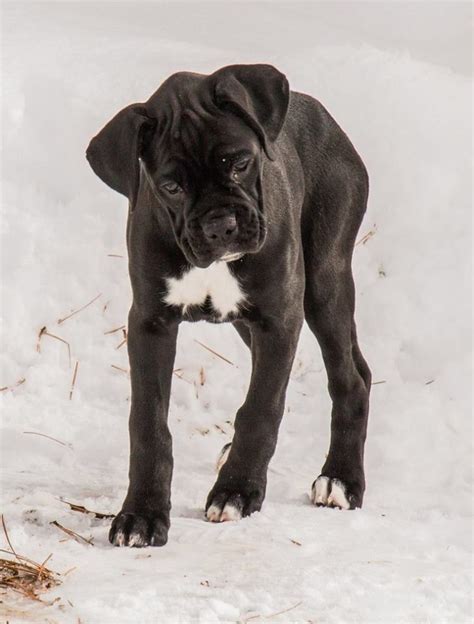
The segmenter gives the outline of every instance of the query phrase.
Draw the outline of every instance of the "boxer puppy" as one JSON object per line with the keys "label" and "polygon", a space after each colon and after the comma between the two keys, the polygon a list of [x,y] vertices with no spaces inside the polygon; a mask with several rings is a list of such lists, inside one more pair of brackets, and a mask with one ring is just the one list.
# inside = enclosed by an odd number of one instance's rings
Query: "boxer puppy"
{"label": "boxer puppy", "polygon": [[172,373],[179,325],[182,321],[206,320],[214,323],[231,322],[252,353],[252,371],[248,394],[235,419],[235,434],[206,504],[207,519],[214,522],[238,519],[260,509],[265,495],[268,464],[275,450],[288,381],[304,318],[319,342],[327,372],[332,406],[330,449],[320,474],[312,485],[311,499],[315,505],[351,509],[361,506],[365,487],[363,460],[371,380],[370,371],[359,349],[354,318],[354,286],[350,262],[356,235],[366,208],[369,182],[365,167],[347,136],[320,103],[308,95],[290,91],[286,77],[270,65],[232,65],[208,75],[182,72],[170,76],[145,103],[131,104],[117,114],[90,142],[86,155],[94,171],[107,185],[129,199],[127,238],[133,299],[128,322],[128,347],[131,370],[130,457],[129,488],[121,510],[111,524],[110,543],[120,546],[165,545],[169,528],[170,488],[173,464],[171,437],[167,422]]}

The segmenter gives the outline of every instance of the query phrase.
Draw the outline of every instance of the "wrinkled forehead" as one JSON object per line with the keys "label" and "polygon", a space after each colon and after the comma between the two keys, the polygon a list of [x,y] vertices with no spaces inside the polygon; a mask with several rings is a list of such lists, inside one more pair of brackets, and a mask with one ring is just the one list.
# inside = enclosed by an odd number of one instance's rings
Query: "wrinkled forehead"
{"label": "wrinkled forehead", "polygon": [[218,152],[231,153],[246,149],[254,155],[259,151],[259,139],[255,133],[242,119],[231,113],[225,113],[213,119],[210,119],[204,131],[204,148],[211,152]]}
{"label": "wrinkled forehead", "polygon": [[168,132],[161,145],[161,158],[176,158],[193,162],[206,163],[210,162],[217,156],[236,153],[245,149],[254,155],[259,151],[259,142],[255,133],[241,119],[230,113],[221,113],[216,116],[209,116],[201,117],[193,111],[186,109],[181,115],[179,122],[175,124],[173,132]]}
{"label": "wrinkled forehead", "polygon": [[259,139],[251,128],[247,126],[245,122],[232,113],[222,112],[215,115],[202,115],[191,109],[185,108],[173,125],[173,129],[163,129],[163,133],[157,137],[156,153],[157,163],[160,168],[170,169],[176,166],[183,166],[199,170],[205,167],[213,167],[220,158],[242,154],[255,155],[260,151]]}
{"label": "wrinkled forehead", "polygon": [[178,72],[167,79],[151,97],[146,104],[149,114],[158,121],[155,145],[155,157],[161,162],[171,159],[177,159],[191,163],[202,164],[213,158],[216,151],[228,149],[230,153],[244,148],[253,153],[259,151],[259,139],[251,128],[239,117],[228,110],[221,110],[214,100],[215,87],[212,77],[188,72]]}

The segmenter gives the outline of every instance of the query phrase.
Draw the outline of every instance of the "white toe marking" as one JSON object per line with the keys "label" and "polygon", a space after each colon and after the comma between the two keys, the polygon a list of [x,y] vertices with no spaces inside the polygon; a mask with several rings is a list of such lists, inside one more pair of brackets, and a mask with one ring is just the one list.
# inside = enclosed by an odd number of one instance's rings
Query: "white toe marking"
{"label": "white toe marking", "polygon": [[329,482],[329,478],[320,475],[316,481],[313,487],[312,498],[312,502],[317,505],[319,504],[324,505],[327,503],[328,499]]}
{"label": "white toe marking", "polygon": [[216,465],[216,472],[219,472],[224,464],[225,464],[228,458],[230,451],[231,446],[230,445],[226,445],[221,451],[217,460]]}
{"label": "white toe marking", "polygon": [[116,545],[121,547],[125,545],[125,534],[121,531],[117,531],[116,536],[115,534],[114,542]]}
{"label": "white toe marking", "polygon": [[208,509],[206,514],[209,521],[214,522],[219,522],[220,517],[221,513],[221,509],[217,506],[215,505],[211,505]]}
{"label": "white toe marking", "polygon": [[331,492],[327,501],[328,505],[339,507],[342,509],[350,509],[350,505],[346,497],[345,492],[345,485],[340,481],[335,478],[332,482],[332,487]]}
{"label": "white toe marking", "polygon": [[163,300],[170,305],[183,306],[183,314],[188,306],[203,304],[208,296],[210,297],[214,308],[222,317],[226,317],[232,312],[237,313],[239,304],[244,302],[245,296],[236,277],[231,273],[226,262],[215,262],[205,269],[193,267],[179,278],[170,278],[166,279],[168,291]]}
{"label": "white toe marking", "polygon": [[146,545],[146,541],[145,540],[142,536],[137,533],[132,533],[129,538],[128,546],[133,547],[142,547]]}
{"label": "white toe marking", "polygon": [[220,522],[231,521],[239,521],[242,517],[241,510],[230,504],[226,504],[223,510],[220,518]]}

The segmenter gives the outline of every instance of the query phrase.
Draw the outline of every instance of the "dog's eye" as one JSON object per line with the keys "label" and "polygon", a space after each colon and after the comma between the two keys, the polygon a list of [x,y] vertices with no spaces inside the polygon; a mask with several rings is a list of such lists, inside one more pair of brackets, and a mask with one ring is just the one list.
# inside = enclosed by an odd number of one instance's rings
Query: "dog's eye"
{"label": "dog's eye", "polygon": [[175,182],[171,181],[165,183],[161,185],[161,188],[167,191],[169,194],[174,195],[182,192],[182,188]]}
{"label": "dog's eye", "polygon": [[234,163],[233,166],[234,170],[238,172],[242,172],[246,170],[249,164],[250,160],[248,159],[243,159]]}

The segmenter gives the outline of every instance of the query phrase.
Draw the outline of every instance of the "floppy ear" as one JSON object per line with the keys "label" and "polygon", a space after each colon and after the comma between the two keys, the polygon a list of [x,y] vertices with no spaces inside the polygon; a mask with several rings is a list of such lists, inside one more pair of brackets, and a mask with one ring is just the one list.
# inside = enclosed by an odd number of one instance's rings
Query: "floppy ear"
{"label": "floppy ear", "polygon": [[289,102],[289,86],[286,77],[272,66],[263,64],[254,65],[234,65],[223,68],[214,73],[215,82],[214,93],[216,105],[227,108],[244,119],[260,138],[268,157],[273,159],[271,144],[276,140],[281,130],[287,113]]}
{"label": "floppy ear", "polygon": [[157,121],[147,116],[144,106],[140,104],[132,104],[121,111],[110,120],[106,125],[91,141],[86,152],[86,156],[93,170],[99,178],[114,190],[128,197],[132,210],[135,203],[138,191],[140,166],[139,158],[146,142],[148,143]]}

